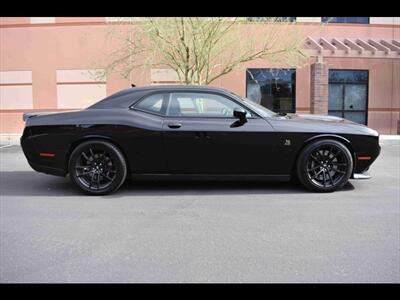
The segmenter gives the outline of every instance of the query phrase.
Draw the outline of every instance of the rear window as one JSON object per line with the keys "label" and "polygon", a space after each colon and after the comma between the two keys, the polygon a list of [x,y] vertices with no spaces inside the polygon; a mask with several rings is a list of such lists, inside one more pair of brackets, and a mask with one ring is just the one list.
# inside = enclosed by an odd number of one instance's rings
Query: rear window
{"label": "rear window", "polygon": [[161,114],[163,101],[163,94],[155,94],[147,97],[142,100],[136,105],[135,104],[135,108],[145,111]]}

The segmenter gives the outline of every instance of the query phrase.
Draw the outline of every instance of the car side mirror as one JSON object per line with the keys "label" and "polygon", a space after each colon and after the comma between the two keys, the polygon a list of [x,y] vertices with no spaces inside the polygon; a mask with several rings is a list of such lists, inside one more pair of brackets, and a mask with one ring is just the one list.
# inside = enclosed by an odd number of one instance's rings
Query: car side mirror
{"label": "car side mirror", "polygon": [[241,123],[245,123],[247,121],[246,119],[246,115],[247,113],[245,109],[238,107],[239,108],[235,108],[233,112],[234,117],[239,118],[239,119]]}

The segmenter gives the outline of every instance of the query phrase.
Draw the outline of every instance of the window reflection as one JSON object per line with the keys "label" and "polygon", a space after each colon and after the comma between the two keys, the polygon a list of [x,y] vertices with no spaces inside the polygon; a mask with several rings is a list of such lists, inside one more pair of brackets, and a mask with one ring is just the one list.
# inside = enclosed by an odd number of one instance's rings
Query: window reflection
{"label": "window reflection", "polygon": [[265,68],[261,69],[248,69],[246,73],[246,78],[247,88],[246,97],[251,100],[275,112],[291,113],[295,113],[295,69],[268,69]]}
{"label": "window reflection", "polygon": [[[197,117],[209,117],[228,118],[232,118],[234,109],[242,106],[222,96],[209,93],[183,93],[171,93],[169,103],[167,109],[167,116],[174,116]],[[247,116],[251,118],[251,113],[247,111]]]}
{"label": "window reflection", "polygon": [[338,116],[362,124],[367,124],[367,111],[368,89],[368,70],[329,70],[329,89],[328,112],[329,115]]}

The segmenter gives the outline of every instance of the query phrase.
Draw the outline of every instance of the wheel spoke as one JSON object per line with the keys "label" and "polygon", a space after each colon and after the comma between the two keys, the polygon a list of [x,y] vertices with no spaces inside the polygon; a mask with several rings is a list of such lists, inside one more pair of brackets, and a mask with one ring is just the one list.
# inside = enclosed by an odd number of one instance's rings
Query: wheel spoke
{"label": "wheel spoke", "polygon": [[333,147],[330,147],[328,154],[328,159],[331,154],[333,155]]}
{"label": "wheel spoke", "polygon": [[82,155],[88,162],[89,160],[88,156],[84,153],[86,152],[82,152]]}
{"label": "wheel spoke", "polygon": [[321,161],[322,160],[322,156],[319,150],[317,152],[316,150],[316,155],[318,159],[318,161]]}
{"label": "wheel spoke", "polygon": [[332,162],[330,163],[336,166],[347,166],[347,164],[345,163]]}
{"label": "wheel spoke", "polygon": [[92,171],[86,171],[88,172],[84,172],[82,173],[77,175],[77,177],[81,177],[86,175],[91,174]]}
{"label": "wheel spoke", "polygon": [[329,159],[329,157],[330,151],[326,149],[327,150],[323,150],[324,158],[325,160]]}
{"label": "wheel spoke", "polygon": [[77,165],[76,164],[75,169],[83,169],[88,168],[91,166]]}
{"label": "wheel spoke", "polygon": [[320,171],[314,174],[311,178],[312,179],[313,179],[319,175],[320,173],[321,175],[322,170],[322,168]]}
{"label": "wheel spoke", "polygon": [[[320,160],[315,157],[315,156],[311,154],[312,155],[310,155],[313,160],[314,158],[314,162],[315,160],[319,165],[320,161]],[[318,153],[318,152],[317,151],[317,153]]]}
{"label": "wheel spoke", "polygon": [[109,177],[109,175],[107,174],[103,176],[106,176],[104,177],[111,181],[113,181],[113,178]]}
{"label": "wheel spoke", "polygon": [[95,179],[99,177],[99,175],[98,174],[94,174],[93,177],[93,182],[92,180],[93,187],[96,183],[97,185],[97,179]]}
{"label": "wheel spoke", "polygon": [[89,188],[91,188],[93,183],[94,173],[91,173],[90,183],[89,184]]}
{"label": "wheel spoke", "polygon": [[325,173],[326,173],[324,169],[323,170],[323,184],[325,188],[326,186],[326,180]]}
{"label": "wheel spoke", "polygon": [[342,174],[347,174],[345,173],[347,172],[343,171],[336,169],[335,172]]}
{"label": "wheel spoke", "polygon": [[333,181],[332,176],[331,176],[329,171],[327,171],[328,176],[332,185],[334,185]]}
{"label": "wheel spoke", "polygon": [[321,167],[321,165],[316,165],[318,166],[315,166],[309,169],[307,169],[308,172],[313,171],[316,169]]}
{"label": "wheel spoke", "polygon": [[328,161],[332,162],[334,158],[335,159],[342,151],[340,149],[336,149],[338,150],[336,154],[332,155],[334,156]]}

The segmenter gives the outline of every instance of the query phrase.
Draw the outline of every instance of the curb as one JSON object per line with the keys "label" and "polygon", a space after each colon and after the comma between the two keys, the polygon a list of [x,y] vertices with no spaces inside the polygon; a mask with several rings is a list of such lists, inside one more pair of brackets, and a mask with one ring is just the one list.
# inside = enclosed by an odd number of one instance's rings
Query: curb
{"label": "curb", "polygon": [[0,134],[0,147],[2,148],[7,146],[16,145],[20,145],[20,140],[21,134]]}
{"label": "curb", "polygon": [[400,135],[380,135],[379,139],[382,140],[400,140]]}

